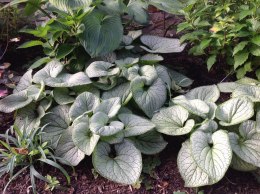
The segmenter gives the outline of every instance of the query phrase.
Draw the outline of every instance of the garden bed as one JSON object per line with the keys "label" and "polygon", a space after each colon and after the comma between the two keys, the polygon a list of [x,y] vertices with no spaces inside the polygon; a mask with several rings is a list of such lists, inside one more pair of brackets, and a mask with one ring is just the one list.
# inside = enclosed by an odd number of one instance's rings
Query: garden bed
{"label": "garden bed", "polygon": [[[62,174],[56,169],[46,166],[38,166],[38,170],[44,175],[48,174],[57,177],[61,186],[56,189],[52,192],[46,190],[46,183],[37,180],[37,190],[41,193],[71,193],[103,193],[107,194],[118,193],[167,193],[171,193],[179,191],[192,194],[197,192],[193,189],[184,187],[184,182],[179,173],[177,165],[177,155],[181,147],[182,142],[186,139],[171,137],[164,137],[168,143],[167,147],[159,156],[161,161],[161,165],[157,167],[153,173],[154,179],[145,174],[141,187],[137,189],[132,186],[126,186],[114,183],[99,176],[94,179],[95,175],[90,157],[85,158],[75,169],[75,173],[69,166],[65,168],[71,176],[71,185],[67,186],[66,181]],[[204,59],[197,57],[190,57],[186,51],[179,54],[169,54],[162,56],[165,58],[164,63],[167,67],[176,69],[194,80],[192,87],[207,85],[216,84],[222,81],[233,81],[234,77],[230,76],[226,77],[224,72],[220,65],[209,73],[203,63]],[[259,184],[253,175],[249,173],[244,173],[232,170],[229,170],[223,179],[218,183],[214,185],[200,188],[206,194],[232,194],[236,193],[241,194],[253,194],[260,193],[260,188]],[[161,12],[150,14],[153,19],[151,25],[143,31],[147,33],[170,37],[176,37],[175,30],[167,30],[169,25],[176,24],[180,21],[180,18],[169,15],[168,16]],[[34,58],[39,55],[38,51],[32,55],[30,51],[16,52],[11,49],[17,45],[11,45],[10,50],[3,61],[12,63],[11,70],[18,71],[18,74],[22,75],[23,70],[19,64],[24,64]],[[27,170],[12,182],[6,191],[11,194],[26,193],[30,190],[30,178]],[[2,133],[13,121],[12,114],[6,114],[0,113],[0,120],[1,124],[0,129]],[[8,181],[8,175],[4,175],[0,180],[0,191]],[[222,95],[220,100],[223,101],[229,96]]]}

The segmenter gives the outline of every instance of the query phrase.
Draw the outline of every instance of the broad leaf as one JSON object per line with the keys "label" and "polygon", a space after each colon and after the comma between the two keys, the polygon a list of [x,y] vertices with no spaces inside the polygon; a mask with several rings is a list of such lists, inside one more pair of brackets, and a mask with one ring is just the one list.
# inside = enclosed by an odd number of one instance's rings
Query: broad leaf
{"label": "broad leaf", "polygon": [[216,122],[213,120],[206,120],[206,121],[202,123],[200,127],[195,130],[199,131],[199,130],[204,132],[207,133],[213,133],[218,129],[218,125],[217,122]]}
{"label": "broad leaf", "polygon": [[239,171],[245,171],[243,172],[253,171],[257,170],[257,167],[251,164],[246,162],[239,157],[234,153],[233,153],[231,165],[232,168]]}
{"label": "broad leaf", "polygon": [[124,131],[125,137],[135,136],[143,134],[153,129],[155,126],[152,122],[146,119],[136,115],[130,114],[119,114],[118,117],[121,122],[124,123]]}
{"label": "broad leaf", "polygon": [[49,2],[57,8],[63,11],[68,12],[73,12],[71,11],[75,10],[82,8],[86,8],[85,9],[91,5],[92,1],[93,0],[50,0]]}
{"label": "broad leaf", "polygon": [[105,113],[101,112],[97,112],[92,116],[90,120],[90,124],[89,126],[91,131],[95,134],[102,136],[109,136],[114,135],[120,131],[122,131],[124,127],[124,125],[122,122],[116,121],[111,121],[109,124],[109,118]]}
{"label": "broad leaf", "polygon": [[52,147],[54,149],[56,148],[59,140],[63,132],[68,129],[70,123],[69,114],[69,106],[65,105],[61,106],[62,105],[55,107],[52,109],[42,118],[41,123],[42,126],[47,125],[44,129],[42,136],[43,142],[47,142],[49,143],[48,145]]}
{"label": "broad leaf", "polygon": [[166,67],[161,65],[157,65],[156,68],[157,73],[159,78],[166,84],[167,84],[168,87],[171,88],[172,82],[172,81],[167,68]]}
{"label": "broad leaf", "polygon": [[216,102],[220,96],[220,92],[215,84],[210,86],[204,86],[198,87],[194,89],[193,89],[186,94],[185,95],[187,99],[191,100],[195,99],[199,99],[203,101],[212,102]]}
{"label": "broad leaf", "polygon": [[242,98],[234,98],[227,101],[218,106],[217,110],[216,111],[216,117],[220,120],[220,124],[223,126],[227,126],[234,125],[241,123],[246,120],[250,119],[254,114],[254,105],[252,101],[249,99],[244,97]]}
{"label": "broad leaf", "polygon": [[[67,129],[62,132],[62,133],[58,143],[57,147],[55,151],[55,155],[65,160],[66,161],[65,165],[68,161],[72,166],[76,166],[84,159],[85,155],[74,143],[72,139],[72,129],[70,128]],[[60,160],[61,162],[63,161],[61,160]]]}
{"label": "broad leaf", "polygon": [[137,78],[131,82],[131,88],[133,95],[134,100],[145,113],[146,115],[150,117],[163,106],[166,100],[167,96],[167,92],[166,87],[162,80],[158,78],[151,86],[147,86],[145,85],[146,79],[144,78]]}
{"label": "broad leaf", "polygon": [[89,92],[84,92],[77,97],[75,101],[72,105],[70,109],[70,110],[69,114],[71,119],[74,120],[78,117],[85,113],[88,113],[93,111],[100,103],[99,98],[95,95]]}
{"label": "broad leaf", "polygon": [[116,116],[116,115],[121,107],[120,98],[118,97],[114,97],[116,98],[112,98],[110,99],[104,100],[94,109],[94,113],[101,112],[105,113],[109,118],[111,118],[115,116]]}
{"label": "broad leaf", "polygon": [[174,39],[161,37],[149,35],[145,35],[141,37],[141,42],[145,45],[149,47],[142,46],[140,47],[151,53],[172,53],[181,52],[184,50],[185,46],[185,44],[181,45],[179,39]]}
{"label": "broad leaf", "polygon": [[217,85],[219,90],[221,91],[219,92],[228,93],[232,93],[236,88],[240,86],[241,85],[235,82],[223,82],[221,83],[220,83]]}
{"label": "broad leaf", "polygon": [[33,77],[33,81],[36,83],[40,83],[43,81],[45,85],[52,87],[69,87],[85,85],[90,84],[91,82],[88,76],[83,72],[81,72],[74,74],[65,73],[63,70],[64,69],[64,65],[57,61],[51,61],[42,69],[36,73]]}
{"label": "broad leaf", "polygon": [[32,103],[22,108],[17,111],[14,125],[18,127],[18,129],[22,129],[24,127],[29,129],[30,130],[31,130],[38,127],[40,123],[40,118],[36,118],[38,117],[38,114],[36,110],[37,108],[35,103]]}
{"label": "broad leaf", "polygon": [[192,130],[195,124],[194,120],[188,120],[188,118],[189,114],[187,110],[180,106],[176,105],[171,107],[160,110],[160,112],[155,114],[152,119],[152,120],[154,124],[155,122],[157,131],[161,133],[174,136],[187,134],[188,133]]}
{"label": "broad leaf", "polygon": [[75,99],[73,98],[75,97],[70,96],[69,93],[69,89],[67,88],[55,88],[53,91],[53,97],[56,102],[60,105],[64,105],[68,104],[73,103]]}
{"label": "broad leaf", "polygon": [[232,150],[230,145],[229,140],[228,134],[224,131],[222,130],[218,130],[209,137],[208,134],[201,131],[197,131],[192,134],[190,138],[191,144],[191,148],[194,159],[198,165],[203,171],[207,173],[209,177],[214,181],[212,182],[217,182],[222,179],[226,172],[231,162],[232,156]]}
{"label": "broad leaf", "polygon": [[99,140],[100,136],[97,135],[92,133],[89,128],[89,120],[87,116],[85,116],[78,118],[77,124],[73,124],[72,135],[72,139],[75,145],[82,151],[87,155],[91,155],[95,147]]}
{"label": "broad leaf", "polygon": [[246,162],[254,165],[258,167],[260,167],[260,133],[256,131],[256,122],[254,121],[249,120],[242,123],[239,128],[239,136],[235,133],[230,133],[229,136],[232,149],[240,158]]}
{"label": "broad leaf", "polygon": [[163,57],[159,55],[153,54],[147,54],[145,55],[140,58],[140,62],[143,64],[152,64],[150,65],[157,63],[161,61],[163,61]]}
{"label": "broad leaf", "polygon": [[253,102],[260,102],[260,86],[259,86],[242,85],[238,87],[233,91],[232,96],[233,97],[241,97],[245,96],[250,98]]}
{"label": "broad leaf", "polygon": [[121,84],[117,86],[110,90],[103,92],[102,97],[102,99],[106,100],[107,99],[118,97],[120,97],[121,101],[122,104],[126,102],[127,102],[128,99],[131,98],[131,92],[130,83],[128,82]]}
{"label": "broad leaf", "polygon": [[32,85],[32,70],[30,70],[26,72],[21,78],[18,84],[14,90],[13,91],[14,94],[24,90],[28,88],[28,87]]}
{"label": "broad leaf", "polygon": [[192,100],[188,100],[186,97],[181,95],[181,96],[176,97],[172,99],[172,101],[173,103],[181,106],[188,110],[191,113],[200,116],[204,118],[206,118],[208,113],[209,113],[210,109],[208,105],[204,101],[197,99]]}
{"label": "broad leaf", "polygon": [[147,10],[148,6],[149,5],[145,2],[137,0],[130,0],[127,6],[127,11],[129,15],[133,17],[133,19],[139,23],[144,24],[146,24],[148,21],[148,14],[146,10]]}
{"label": "broad leaf", "polygon": [[119,74],[120,70],[118,69],[120,68],[114,67],[116,65],[107,62],[101,61],[96,61],[92,63],[86,68],[86,74],[91,78],[95,78],[108,76],[112,76],[118,74]]}
{"label": "broad leaf", "polygon": [[198,187],[208,185],[210,184],[210,179],[208,175],[199,167],[193,157],[193,155],[191,151],[191,146],[189,141],[183,142],[181,150],[179,152],[177,160],[178,168],[181,175],[185,182],[185,187]]}
{"label": "broad leaf", "polygon": [[83,46],[88,53],[93,57],[104,55],[109,53],[118,48],[123,36],[123,25],[122,27],[120,16],[116,15],[107,15],[100,11],[95,11],[88,15],[87,15],[83,21],[83,23],[85,26],[85,30],[80,36],[80,41]]}
{"label": "broad leaf", "polygon": [[173,81],[174,79],[175,84],[181,87],[190,87],[188,86],[192,85],[193,82],[194,81],[184,75],[173,70],[170,70],[168,69],[170,76],[172,79]]}
{"label": "broad leaf", "polygon": [[16,110],[24,107],[31,103],[33,100],[33,98],[28,96],[28,92],[25,90],[23,90],[23,91],[12,94],[1,100],[0,101],[0,112],[9,113],[10,113]]}
{"label": "broad leaf", "polygon": [[141,152],[142,153],[148,155],[152,155],[160,153],[167,145],[167,144],[166,140],[165,142],[161,134],[155,131],[152,131],[147,133],[131,138],[136,148],[140,150]]}
{"label": "broad leaf", "polygon": [[92,157],[92,161],[95,169],[99,174],[108,179],[115,182],[123,184],[133,184],[137,182],[140,176],[142,168],[142,159],[140,151],[130,142],[126,140],[124,142],[114,145],[115,155],[111,157],[112,150],[109,144],[102,142],[99,143],[93,153]]}

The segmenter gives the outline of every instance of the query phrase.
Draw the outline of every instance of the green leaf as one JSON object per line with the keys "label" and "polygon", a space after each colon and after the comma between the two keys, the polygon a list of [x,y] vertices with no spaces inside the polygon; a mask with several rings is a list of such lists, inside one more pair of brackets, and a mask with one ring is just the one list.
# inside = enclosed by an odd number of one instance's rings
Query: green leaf
{"label": "green leaf", "polygon": [[91,78],[95,78],[108,76],[112,76],[118,74],[119,74],[120,70],[118,67],[115,67],[115,64],[107,63],[109,62],[100,61],[96,61],[92,63],[86,68],[86,74]]}
{"label": "green leaf", "polygon": [[249,53],[246,51],[242,51],[238,52],[235,56],[234,54],[235,65],[234,63],[234,69],[236,69],[243,64],[248,60]]}
{"label": "green leaf", "polygon": [[191,145],[189,141],[187,141],[182,144],[182,147],[178,154],[177,161],[179,171],[181,175],[185,182],[185,187],[198,187],[208,185],[211,183],[209,176],[206,174],[204,170],[203,170],[199,167],[194,159],[191,149]]}
{"label": "green leaf", "polygon": [[56,59],[62,59],[68,55],[73,51],[74,51],[75,47],[74,45],[64,44],[63,44],[59,46],[57,50]]}
{"label": "green leaf", "polygon": [[234,98],[227,101],[218,106],[217,110],[216,111],[216,116],[220,121],[220,125],[224,126],[228,126],[235,125],[241,123],[246,120],[250,119],[254,114],[254,106],[253,102],[249,99],[245,97],[241,98]]}
{"label": "green leaf", "polygon": [[140,176],[142,168],[142,159],[140,151],[130,142],[126,140],[122,143],[114,145],[115,155],[114,157],[109,156],[112,151],[110,145],[106,143],[102,142],[99,143],[94,151],[92,156],[92,160],[95,170],[102,176],[112,181],[123,184],[133,184],[137,182]]}
{"label": "green leaf", "polygon": [[172,85],[172,81],[168,71],[168,68],[162,65],[158,65],[155,67],[159,78],[160,78],[170,89]]}
{"label": "green leaf", "polygon": [[73,98],[75,97],[70,96],[69,93],[69,89],[67,88],[54,88],[53,93],[53,97],[54,99],[59,105],[63,105],[73,103],[75,99]]}
{"label": "green leaf", "polygon": [[189,100],[184,96],[182,95],[174,98],[172,100],[173,103],[181,106],[188,110],[191,113],[200,116],[204,118],[206,118],[208,113],[209,113],[210,109],[206,102],[203,101],[199,99]]}
{"label": "green leaf", "polygon": [[41,41],[36,40],[32,41],[29,41],[24,43],[18,47],[18,49],[23,48],[27,48],[37,46],[42,46],[43,44],[43,42]]}
{"label": "green leaf", "polygon": [[223,82],[221,83],[220,83],[217,85],[219,90],[221,91],[219,92],[226,93],[232,93],[239,85],[238,83],[234,82]]}
{"label": "green leaf", "polygon": [[252,45],[250,48],[250,51],[252,55],[259,57],[260,55],[260,47],[256,45]]}
{"label": "green leaf", "polygon": [[152,155],[160,153],[167,145],[167,144],[166,140],[165,142],[161,134],[155,131],[150,131],[150,132],[140,135],[131,138],[136,148],[140,150],[141,152],[142,153],[148,155]]}
{"label": "green leaf", "polygon": [[204,86],[198,87],[194,89],[193,89],[186,94],[185,93],[185,97],[189,100],[199,99],[203,101],[210,102],[215,102],[219,99],[220,95],[220,92],[217,86],[215,85],[212,85],[208,86]]}
{"label": "green leaf", "polygon": [[123,69],[124,67],[128,68],[138,63],[139,62],[139,58],[136,58],[128,57],[123,59],[117,60],[116,59],[115,64],[121,68]]}
{"label": "green leaf", "polygon": [[31,70],[39,67],[42,66],[42,65],[47,63],[51,61],[52,60],[48,57],[44,57],[42,58],[41,58],[33,63],[30,67],[29,69]]}
{"label": "green leaf", "polygon": [[151,53],[173,53],[182,52],[184,49],[186,45],[184,44],[181,45],[179,39],[174,39],[161,37],[149,35],[145,35],[141,36],[141,42],[145,45],[149,47],[142,46],[140,47]]}
{"label": "green leaf", "polygon": [[94,109],[93,113],[102,112],[106,114],[109,118],[112,118],[117,115],[117,114],[121,107],[120,98],[118,97],[114,97],[116,98],[112,98],[110,99],[104,100],[95,108]]}
{"label": "green leaf", "polygon": [[125,137],[136,136],[143,134],[153,129],[155,126],[152,122],[142,117],[136,115],[130,114],[119,114],[118,117],[121,122],[124,123],[124,133]]}
{"label": "green leaf", "polygon": [[232,149],[235,153],[238,156],[243,160],[248,163],[252,164],[258,167],[260,167],[260,134],[256,129],[256,122],[254,121],[249,120],[242,123],[239,128],[239,136],[235,133],[229,133],[230,142]]}
{"label": "green leaf", "polygon": [[36,83],[40,83],[43,81],[45,85],[52,87],[69,87],[86,85],[91,83],[91,81],[87,75],[83,72],[79,72],[75,74],[70,74],[63,71],[64,69],[64,65],[59,62],[55,60],[54,60],[50,62],[45,66],[45,67],[36,73],[33,77],[33,81]]}
{"label": "green leaf", "polygon": [[[72,166],[76,166],[84,159],[85,155],[74,143],[72,139],[72,130],[70,127],[62,132],[61,136],[57,145],[57,147],[55,151],[55,155],[65,160],[66,161],[65,164],[68,163],[72,165]],[[59,161],[62,162],[62,160]]]}
{"label": "green leaf", "polygon": [[232,93],[232,97],[234,98],[235,97],[246,97],[250,98],[253,102],[260,102],[260,86],[246,85],[240,85],[242,86],[238,86]]}
{"label": "green leaf", "polygon": [[69,114],[71,119],[74,120],[78,117],[84,114],[84,113],[88,113],[93,111],[100,103],[100,102],[99,98],[95,95],[89,92],[83,92],[78,96],[72,105],[70,109]]}
{"label": "green leaf", "polygon": [[257,35],[251,39],[251,42],[257,45],[258,46],[260,46],[260,35]]}
{"label": "green leaf", "polygon": [[237,45],[235,46],[233,51],[233,55],[235,55],[240,51],[244,50],[244,49],[248,43],[248,41],[243,41],[241,42]]}
{"label": "green leaf", "polygon": [[111,121],[109,124],[109,118],[105,113],[101,112],[96,112],[91,118],[89,127],[91,131],[95,134],[102,136],[109,136],[114,135],[124,129],[124,125],[122,122],[116,121]]}
{"label": "green leaf", "polygon": [[28,88],[28,87],[32,85],[32,70],[30,70],[26,72],[21,78],[18,84],[14,90],[13,92],[14,94],[24,90]]}
{"label": "green leaf", "polygon": [[151,64],[151,65],[159,62],[164,60],[162,56],[154,54],[147,54],[143,56],[140,58],[140,63],[145,64],[149,64],[147,65]]}
{"label": "green leaf", "polygon": [[25,107],[18,110],[16,114],[15,120],[15,124],[13,124],[19,128],[17,129],[22,129],[23,127],[27,130],[25,131],[30,132],[26,129],[31,130],[35,128],[39,127],[40,122],[40,118],[37,118],[38,114],[36,110],[37,110],[36,104],[34,103],[30,103],[29,105],[25,106]]}
{"label": "green leaf", "polygon": [[9,113],[10,113],[16,110],[24,107],[31,103],[33,100],[33,98],[28,96],[28,94],[26,90],[19,92],[12,94],[1,100],[0,101],[0,112]]}
{"label": "green leaf", "polygon": [[234,153],[233,153],[231,165],[232,168],[236,170],[246,172],[253,171],[257,170],[257,167],[251,164],[246,162],[239,157]]}
{"label": "green leaf", "polygon": [[122,105],[124,103],[128,100],[129,97],[131,97],[130,83],[128,82],[125,83],[121,84],[115,87],[110,90],[106,91],[102,93],[102,99],[106,100],[112,98],[119,97],[121,100]]}
{"label": "green leaf", "polygon": [[212,55],[208,58],[207,62],[207,66],[209,72],[210,71],[213,65],[216,63],[217,55]]}
{"label": "green leaf", "polygon": [[130,0],[127,6],[127,12],[133,19],[139,23],[143,24],[147,24],[148,20],[148,14],[146,10],[147,10],[148,6],[149,5],[145,2],[137,0]]}
{"label": "green leaf", "polygon": [[83,46],[88,53],[93,57],[99,56],[110,53],[110,52],[114,51],[118,47],[121,42],[123,35],[123,26],[122,26],[120,17],[117,15],[107,15],[102,12],[98,11],[95,11],[88,15],[87,15],[83,21],[83,23],[85,26],[85,30],[80,36],[80,41]]}
{"label": "green leaf", "polygon": [[181,87],[190,87],[188,86],[192,85],[193,82],[194,81],[184,75],[173,70],[168,69],[168,71],[173,81],[174,79],[175,84],[176,84]]}
{"label": "green leaf", "polygon": [[43,131],[42,138],[43,142],[48,142],[48,145],[55,149],[57,146],[59,140],[63,132],[64,131],[68,128],[70,123],[69,114],[69,106],[65,105],[59,106],[57,106],[50,110],[41,120],[41,124],[42,126],[47,125],[44,129]]}
{"label": "green leaf", "polygon": [[218,125],[217,122],[216,122],[213,120],[207,120],[203,122],[200,127],[195,130],[198,131],[202,131],[206,133],[213,133],[218,129]]}
{"label": "green leaf", "polygon": [[152,119],[152,122],[155,123],[157,131],[161,133],[174,136],[183,135],[189,133],[193,128],[195,124],[194,120],[188,120],[188,118],[189,114],[187,110],[182,107],[178,105],[160,110],[160,112],[155,114]]}
{"label": "green leaf", "polygon": [[190,138],[191,144],[192,156],[193,154],[194,159],[198,165],[203,171],[207,173],[214,183],[217,182],[223,178],[231,162],[232,156],[232,150],[230,145],[229,140],[228,134],[224,131],[222,130],[218,130],[209,137],[208,134],[201,131],[197,131],[192,134]]}
{"label": "green leaf", "polygon": [[74,10],[81,9],[79,8],[84,8],[86,9],[88,7],[92,4],[92,0],[50,0],[50,2],[54,7],[66,12],[72,12]]}
{"label": "green leaf", "polygon": [[83,117],[78,118],[76,122],[78,123],[74,124],[73,123],[72,138],[72,139],[75,145],[82,151],[87,155],[90,156],[92,153],[99,140],[100,136],[92,133],[89,128],[89,120],[87,116],[83,116]]}
{"label": "green leaf", "polygon": [[148,86],[144,83],[146,83],[146,78],[137,78],[132,81],[131,84],[131,92],[132,90],[134,100],[145,113],[146,115],[150,117],[163,106],[166,100],[166,98],[167,92],[166,87],[162,80],[158,78],[158,79],[153,82],[152,85]]}

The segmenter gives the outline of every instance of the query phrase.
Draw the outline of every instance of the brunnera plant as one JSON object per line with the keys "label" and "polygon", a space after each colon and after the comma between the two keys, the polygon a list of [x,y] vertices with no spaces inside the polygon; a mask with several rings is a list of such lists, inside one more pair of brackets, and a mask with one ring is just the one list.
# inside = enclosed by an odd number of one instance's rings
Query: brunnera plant
{"label": "brunnera plant", "polygon": [[[174,136],[189,135],[189,138],[183,143],[177,159],[179,171],[187,187],[198,187],[215,184],[223,178],[229,167],[242,171],[253,171],[260,167],[259,159],[260,161],[260,144],[260,82],[250,79],[244,79],[236,82],[219,83],[218,85],[204,86],[193,89],[184,95],[178,96],[172,99],[172,105],[162,109],[152,117],[152,121],[156,126],[157,131],[164,134]],[[220,92],[231,93],[231,98],[225,102],[217,103],[220,96]]]}
{"label": "brunnera plant", "polygon": [[[0,112],[16,112],[15,126],[22,126],[26,124],[35,128],[45,126],[42,132],[41,137],[44,142],[48,142],[56,157],[60,158],[59,162],[76,166],[87,156],[92,156],[93,165],[99,174],[113,181],[124,184],[132,184],[138,181],[142,168],[142,154],[151,155],[161,152],[167,144],[160,133],[155,130],[155,126],[150,119],[163,105],[168,103],[168,99],[172,92],[192,84],[192,80],[159,64],[164,58],[156,53],[182,52],[185,45],[180,45],[179,40],[146,35],[139,37],[142,45],[138,46],[129,41],[120,45],[129,51],[123,54],[124,58],[119,54],[114,53],[104,61],[94,61],[86,65],[85,69],[74,74],[70,73],[65,64],[56,59],[51,61],[43,68],[33,74],[31,69],[22,77],[13,94],[0,101]],[[130,32],[125,38],[138,37],[134,32]],[[143,52],[130,52],[137,47]],[[145,51],[151,52],[147,54],[141,54]]]}
{"label": "brunnera plant", "polygon": [[207,64],[209,71],[217,61],[228,64],[227,70],[231,69],[231,72],[235,71],[238,79],[240,79],[245,76],[249,72],[254,72],[259,80],[260,78],[259,58],[260,54],[260,0],[246,1],[235,1],[231,0],[225,1],[211,1],[197,0],[182,9],[179,13],[184,15],[185,21],[178,25],[178,32],[186,33],[181,37],[181,41],[191,43],[192,47],[189,52],[194,55],[205,55],[208,57]]}

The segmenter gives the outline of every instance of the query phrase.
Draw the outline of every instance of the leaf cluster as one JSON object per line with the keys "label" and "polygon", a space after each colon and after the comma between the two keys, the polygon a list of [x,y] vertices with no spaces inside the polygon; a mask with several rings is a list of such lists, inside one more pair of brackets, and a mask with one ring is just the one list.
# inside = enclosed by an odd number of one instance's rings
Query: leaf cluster
{"label": "leaf cluster", "polygon": [[191,43],[192,47],[189,52],[194,55],[205,55],[208,57],[207,64],[209,71],[218,60],[222,64],[225,60],[227,64],[231,66],[231,71],[236,71],[237,78],[241,79],[249,72],[255,72],[259,80],[260,78],[259,60],[260,52],[260,38],[259,34],[260,30],[259,0],[239,1],[227,0],[229,1],[211,1],[197,0],[187,6],[179,12],[184,15],[185,21],[178,25],[178,32],[186,33],[181,37],[181,41]]}
{"label": "leaf cluster", "polygon": [[[260,140],[260,111],[259,107],[260,97],[260,83],[256,80],[245,78],[236,82],[228,82],[215,85],[198,87],[193,89],[184,95],[178,96],[172,99],[172,105],[162,109],[152,117],[152,121],[156,126],[157,131],[161,133],[173,136],[187,135],[190,137],[183,143],[177,159],[179,171],[187,187],[197,187],[214,184],[221,180],[229,167],[242,171],[253,171],[259,168]],[[224,102],[218,103],[220,92],[227,93],[231,93],[231,98]]]}
{"label": "leaf cluster", "polygon": [[[161,134],[155,130],[155,126],[150,119],[167,101],[173,91],[181,91],[181,87],[187,87],[192,84],[192,80],[158,63],[164,58],[156,53],[164,53],[181,52],[185,46],[180,44],[179,40],[147,35],[141,36],[141,31],[129,31],[121,45],[124,53],[113,53],[87,64],[82,71],[71,74],[67,64],[56,59],[51,60],[45,67],[34,73],[30,70],[24,74],[13,93],[0,101],[0,111],[5,113],[16,111],[15,127],[27,126],[35,130],[42,126],[42,132],[40,136],[43,142],[47,142],[55,157],[59,158],[60,163],[76,166],[87,156],[91,156],[96,171],[101,175],[113,181],[124,184],[133,184],[138,181],[142,170],[142,154],[151,155],[161,152],[167,145]],[[134,43],[134,39],[139,39],[140,45]],[[143,113],[147,116],[143,118]]]}

